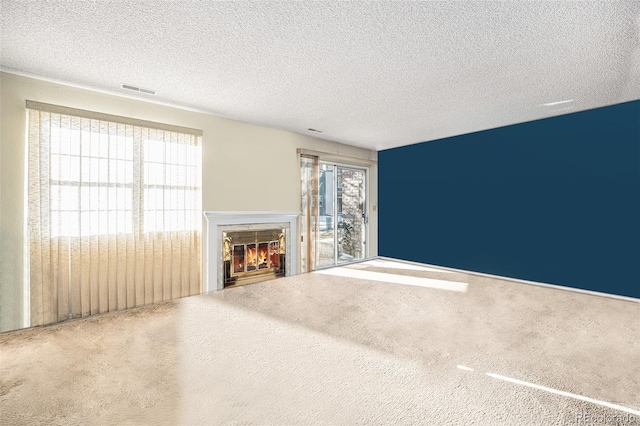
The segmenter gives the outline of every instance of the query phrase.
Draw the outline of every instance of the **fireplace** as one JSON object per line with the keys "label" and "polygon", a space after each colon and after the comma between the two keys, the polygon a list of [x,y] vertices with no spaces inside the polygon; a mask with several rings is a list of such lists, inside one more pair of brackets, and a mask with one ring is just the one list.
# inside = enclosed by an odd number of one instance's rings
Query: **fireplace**
{"label": "fireplace", "polygon": [[204,211],[207,222],[205,271],[205,292],[221,290],[225,288],[261,281],[282,276],[296,275],[298,270],[298,244],[292,243],[299,240],[297,227],[299,212],[242,212]]}
{"label": "fireplace", "polygon": [[286,275],[286,260],[285,227],[253,231],[223,231],[222,236],[224,267],[224,287],[247,284]]}

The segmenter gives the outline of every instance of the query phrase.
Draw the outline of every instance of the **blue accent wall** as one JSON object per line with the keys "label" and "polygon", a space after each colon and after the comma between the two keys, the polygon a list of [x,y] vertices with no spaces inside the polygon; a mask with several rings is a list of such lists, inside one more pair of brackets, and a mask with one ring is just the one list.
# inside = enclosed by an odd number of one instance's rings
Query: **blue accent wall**
{"label": "blue accent wall", "polygon": [[383,256],[533,281],[640,298],[640,100],[586,111],[382,151],[378,152],[379,176],[379,254]]}

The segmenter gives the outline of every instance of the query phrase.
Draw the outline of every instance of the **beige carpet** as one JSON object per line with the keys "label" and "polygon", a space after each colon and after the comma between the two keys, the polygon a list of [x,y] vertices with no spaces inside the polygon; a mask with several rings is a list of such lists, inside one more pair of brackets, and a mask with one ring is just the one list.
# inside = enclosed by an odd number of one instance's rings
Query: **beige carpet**
{"label": "beige carpet", "polygon": [[640,424],[640,304],[505,281],[378,261],[266,282],[188,298],[165,304],[0,335],[0,418],[3,425],[219,425],[393,425],[397,424],[518,425]]}

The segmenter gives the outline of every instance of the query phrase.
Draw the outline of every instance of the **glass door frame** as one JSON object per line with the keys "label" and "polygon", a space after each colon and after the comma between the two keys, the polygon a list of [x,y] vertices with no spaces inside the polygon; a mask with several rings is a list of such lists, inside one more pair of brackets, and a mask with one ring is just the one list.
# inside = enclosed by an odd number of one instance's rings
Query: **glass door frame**
{"label": "glass door frame", "polygon": [[[334,234],[334,242],[333,246],[334,250],[333,263],[330,265],[316,266],[314,270],[323,269],[362,261],[368,258],[369,248],[369,229],[368,206],[369,184],[369,167],[339,162],[326,159],[319,159],[318,164],[318,170],[324,165],[333,167],[333,172],[334,176],[333,181],[333,210],[332,219]],[[338,261],[338,205],[337,201],[338,197],[338,169],[345,169],[357,171],[362,171],[364,175],[364,182],[363,180],[364,190],[363,211],[364,229],[363,254],[361,259],[355,259],[351,261]]]}
{"label": "glass door frame", "polygon": [[[339,169],[343,169],[363,172],[363,180],[364,192],[363,190],[362,216],[364,232],[362,254],[362,258],[351,260],[353,261],[344,261],[340,262],[338,259],[337,233],[336,232],[335,266],[357,262],[367,259],[369,250],[368,251],[369,235],[369,221],[368,206],[369,202],[368,197],[368,180],[369,172],[368,168],[351,165],[343,165],[334,162],[336,169],[336,210],[337,208],[337,181],[338,183],[337,174]],[[336,224],[337,222],[337,210],[336,212]]]}

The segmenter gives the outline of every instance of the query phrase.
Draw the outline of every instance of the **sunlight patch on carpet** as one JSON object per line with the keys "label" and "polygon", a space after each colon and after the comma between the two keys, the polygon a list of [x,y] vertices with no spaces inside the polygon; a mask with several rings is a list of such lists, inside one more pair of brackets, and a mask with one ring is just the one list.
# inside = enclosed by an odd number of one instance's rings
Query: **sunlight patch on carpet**
{"label": "sunlight patch on carpet", "polygon": [[512,383],[521,385],[536,389],[543,390],[555,394],[595,404],[636,415],[640,417],[640,410],[635,410],[631,408],[584,396],[552,388],[520,380],[488,372],[485,374],[493,378],[494,378]]}
{"label": "sunlight patch on carpet", "polygon": [[376,259],[360,263],[360,265],[364,265],[383,268],[409,270],[422,271],[444,273],[452,273],[452,271],[411,264],[410,263],[387,261],[389,260]]}

